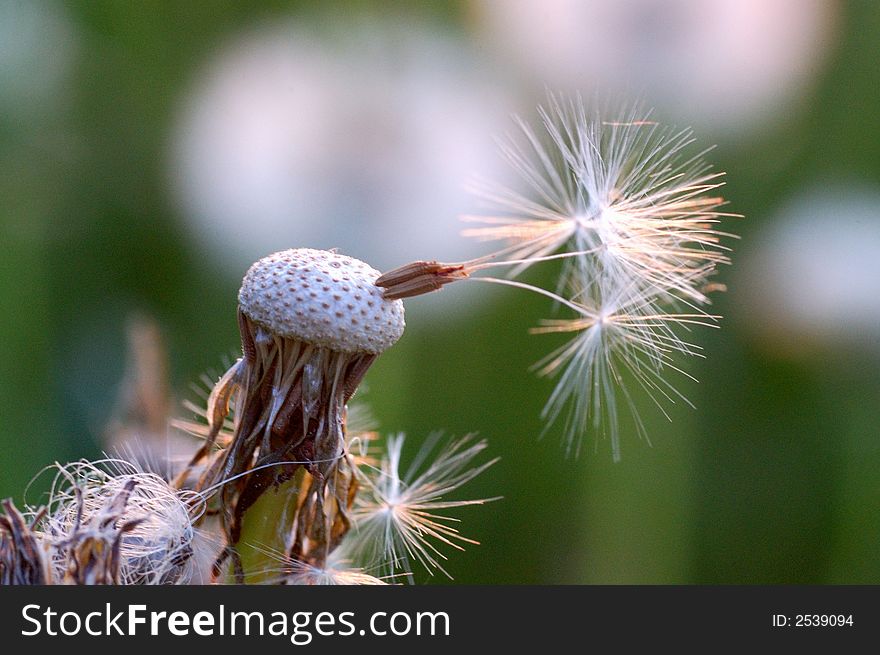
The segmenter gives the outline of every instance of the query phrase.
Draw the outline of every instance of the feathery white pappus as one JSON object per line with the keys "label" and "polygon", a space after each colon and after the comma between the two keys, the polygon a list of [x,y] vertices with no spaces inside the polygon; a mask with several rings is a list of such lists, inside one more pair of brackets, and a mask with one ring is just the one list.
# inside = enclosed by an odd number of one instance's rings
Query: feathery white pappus
{"label": "feathery white pappus", "polygon": [[463,545],[479,543],[464,536],[452,524],[459,522],[447,514],[446,510],[491,502],[500,498],[461,500],[449,499],[449,495],[497,462],[496,458],[478,464],[473,461],[487,446],[487,442],[467,436],[440,444],[440,433],[435,433],[426,440],[413,460],[406,469],[402,469],[401,462],[405,436],[400,434],[387,438],[385,450],[377,467],[361,467],[360,473],[363,490],[357,495],[352,513],[353,527],[340,546],[339,558],[374,567],[379,566],[390,577],[411,575],[413,565],[416,561],[431,573],[436,569],[451,578],[441,562],[447,558],[439,549],[445,546],[463,551]]}
{"label": "feathery white pappus", "polygon": [[523,140],[509,138],[501,143],[502,152],[528,188],[527,195],[495,184],[481,184],[473,190],[501,214],[464,217],[468,221],[482,223],[487,226],[464,231],[465,235],[487,240],[505,240],[509,258],[526,260],[515,271],[523,270],[533,260],[562,251],[573,253],[569,263],[579,266],[585,283],[612,276],[636,284],[640,292],[672,293],[689,302],[709,302],[700,288],[717,264],[729,262],[719,238],[726,236],[714,227],[724,215],[717,209],[726,202],[721,197],[704,195],[722,186],[722,173],[713,172],[703,157],[709,149],[690,154],[688,150],[695,140],[690,130],[665,127],[650,119],[650,112],[639,105],[590,113],[580,99],[565,101],[551,94],[546,108],[539,108],[541,127],[536,129],[519,119]]}
{"label": "feathery white pappus", "polygon": [[[663,403],[688,400],[665,379],[665,368],[683,373],[673,362],[673,354],[699,355],[701,348],[683,339],[681,333],[696,325],[715,327],[719,317],[705,312],[709,293],[725,286],[708,282],[719,264],[728,264],[728,248],[721,239],[735,236],[716,229],[722,218],[738,216],[719,211],[725,200],[713,192],[723,185],[721,173],[713,172],[703,158],[707,150],[689,153],[694,140],[691,130],[664,127],[649,119],[650,113],[639,105],[589,112],[581,99],[562,99],[550,93],[547,106],[539,109],[541,124],[536,128],[519,119],[523,139],[509,139],[501,143],[502,153],[524,182],[524,192],[486,183],[473,189],[498,213],[464,218],[484,226],[464,230],[467,236],[504,242],[504,247],[493,255],[493,265],[512,266],[508,279],[475,278],[533,291],[552,299],[562,311],[573,310],[574,318],[549,321],[533,331],[573,333],[569,342],[555,350],[536,366],[541,374],[559,376],[542,415],[550,424],[564,416],[564,440],[569,450],[577,452],[583,435],[592,429],[596,436],[610,436],[613,458],[621,459],[616,392],[621,391],[633,416],[639,436],[648,437],[622,373],[626,371],[668,418]],[[555,292],[512,279],[536,263],[554,259],[564,260]],[[479,267],[464,265],[470,273]]]}
{"label": "feathery white pappus", "polygon": [[[175,489],[159,476],[142,470],[137,466],[121,459],[106,459],[95,462],[81,461],[56,466],[57,472],[50,491],[47,514],[36,526],[36,534],[47,546],[57,581],[79,584],[96,584],[94,580],[79,579],[83,572],[93,568],[101,572],[100,584],[188,584],[192,571],[193,543],[196,531],[194,524],[202,504],[195,493]],[[119,559],[96,566],[86,566],[85,561],[109,557],[114,551]]]}
{"label": "feathery white pappus", "polygon": [[357,568],[348,567],[345,562],[336,562],[332,556],[323,568],[302,562],[294,561],[286,563],[287,570],[283,579],[285,584],[295,586],[366,586],[386,585],[389,583]]}

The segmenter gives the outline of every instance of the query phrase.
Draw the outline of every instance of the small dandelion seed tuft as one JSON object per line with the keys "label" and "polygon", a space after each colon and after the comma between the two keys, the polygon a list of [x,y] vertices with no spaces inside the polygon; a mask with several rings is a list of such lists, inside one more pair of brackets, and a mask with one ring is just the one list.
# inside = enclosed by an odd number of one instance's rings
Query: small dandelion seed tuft
{"label": "small dandelion seed tuft", "polygon": [[462,550],[464,544],[479,543],[464,536],[452,525],[459,522],[446,514],[446,510],[490,502],[498,498],[463,500],[448,499],[449,495],[497,462],[497,457],[479,465],[473,461],[487,446],[487,442],[469,437],[451,440],[441,446],[439,433],[427,440],[406,470],[402,470],[402,456],[406,436],[400,434],[387,438],[386,449],[376,467],[362,467],[361,474],[365,488],[357,497],[352,515],[353,529],[343,546],[343,552],[354,561],[370,566],[382,566],[389,575],[412,573],[414,564],[419,564],[430,573],[437,570],[451,577],[442,564],[446,557],[440,549],[444,547]]}

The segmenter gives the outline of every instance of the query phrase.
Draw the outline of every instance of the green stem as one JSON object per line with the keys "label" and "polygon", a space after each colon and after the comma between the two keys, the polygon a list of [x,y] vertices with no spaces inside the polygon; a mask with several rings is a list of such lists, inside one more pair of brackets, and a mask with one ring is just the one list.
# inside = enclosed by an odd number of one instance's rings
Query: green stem
{"label": "green stem", "polygon": [[[287,550],[296,514],[297,498],[305,470],[300,467],[294,477],[275,488],[267,490],[249,507],[242,518],[241,530],[238,542],[235,545],[244,573],[244,584],[262,584],[274,582],[278,579],[281,565],[280,559]],[[230,582],[234,582],[234,573],[230,572]]]}

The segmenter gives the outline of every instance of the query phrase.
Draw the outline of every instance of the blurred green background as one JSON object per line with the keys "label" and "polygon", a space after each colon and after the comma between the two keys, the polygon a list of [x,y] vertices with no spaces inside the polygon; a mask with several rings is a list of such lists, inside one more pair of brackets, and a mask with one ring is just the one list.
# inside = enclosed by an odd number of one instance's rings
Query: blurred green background
{"label": "blurred green background", "polygon": [[542,405],[553,384],[527,371],[551,344],[526,332],[549,312],[542,299],[477,284],[408,303],[406,336],[369,373],[365,397],[385,432],[405,431],[412,446],[437,428],[454,435],[477,431],[503,459],[461,493],[470,497],[504,495],[497,504],[461,509],[462,531],[483,544],[450,554],[449,571],[462,583],[880,583],[880,83],[880,5],[872,2],[751,1],[501,2],[407,3],[171,2],[0,2],[0,496],[20,499],[27,482],[47,463],[97,455],[126,370],[126,322],[134,312],[155,317],[166,339],[171,389],[178,404],[204,370],[217,371],[238,346],[235,312],[237,286],[249,260],[285,247],[337,247],[382,269],[420,257],[449,260],[481,249],[458,238],[456,214],[473,210],[462,189],[472,174],[504,177],[490,138],[511,127],[509,114],[531,116],[546,87],[590,96],[631,91],[644,98],[663,122],[693,126],[716,168],[727,172],[730,211],[746,215],[725,226],[743,237],[719,279],[730,287],[716,302],[724,327],[695,335],[707,358],[684,364],[701,382],[678,385],[698,409],[674,408],[669,423],[644,398],[639,401],[652,443],[641,442],[624,420],[623,461],[613,465],[608,444],[587,435],[579,459],[566,458],[557,428],[540,440]]}

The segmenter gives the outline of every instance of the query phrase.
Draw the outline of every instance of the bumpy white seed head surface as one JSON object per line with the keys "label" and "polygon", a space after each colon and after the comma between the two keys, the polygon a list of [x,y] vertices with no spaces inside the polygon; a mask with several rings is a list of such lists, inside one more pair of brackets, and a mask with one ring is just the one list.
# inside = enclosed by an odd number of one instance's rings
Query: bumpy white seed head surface
{"label": "bumpy white seed head surface", "polygon": [[239,294],[239,306],[248,317],[278,335],[299,340],[340,352],[380,353],[396,342],[405,328],[403,304],[400,300],[384,300],[381,289],[374,284],[380,273],[362,261],[332,252],[312,249],[291,249],[272,254],[254,263],[246,273]]}

